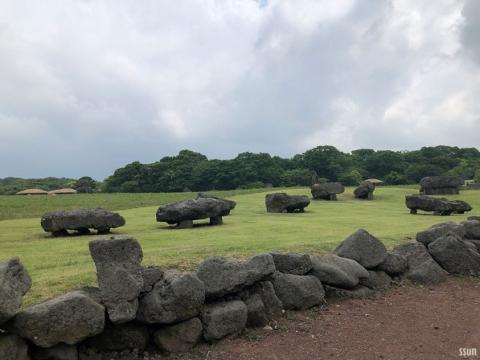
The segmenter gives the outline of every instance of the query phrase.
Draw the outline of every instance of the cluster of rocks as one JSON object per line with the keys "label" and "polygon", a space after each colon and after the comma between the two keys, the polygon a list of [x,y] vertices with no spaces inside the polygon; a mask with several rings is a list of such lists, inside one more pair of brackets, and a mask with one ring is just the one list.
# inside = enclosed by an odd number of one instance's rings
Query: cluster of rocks
{"label": "cluster of rocks", "polygon": [[337,200],[337,194],[341,194],[345,191],[345,187],[341,183],[337,182],[327,182],[325,183],[316,183],[311,186],[311,191],[313,199],[332,200]]}
{"label": "cluster of rocks", "polygon": [[407,279],[420,284],[434,284],[445,280],[448,273],[480,276],[480,217],[472,217],[460,224],[443,222],[417,234],[416,242],[404,244],[388,251],[382,242],[365,230],[360,229],[343,240],[332,254],[320,256],[297,253],[267,253],[254,256],[244,261],[230,261],[220,257],[211,257],[202,262],[194,273],[142,266],[143,253],[138,241],[129,237],[90,241],[89,248],[96,267],[98,287],[82,288],[29,307],[19,311],[22,299],[31,286],[30,276],[16,257],[0,265],[0,359],[72,359],[91,360],[117,358],[118,354],[141,354],[145,351],[178,352],[188,351],[200,341],[214,342],[227,336],[241,333],[247,327],[265,327],[288,310],[302,310],[323,304],[330,298],[363,298],[386,289],[395,281]]}
{"label": "cluster of rocks", "polygon": [[308,196],[304,195],[289,195],[285,193],[272,193],[265,196],[265,203],[267,212],[274,213],[285,213],[304,212],[304,208],[308,206],[310,203]]}
{"label": "cluster of rocks", "polygon": [[462,177],[454,176],[428,176],[430,177],[425,177],[420,180],[420,192],[426,195],[440,195],[455,194],[459,194],[460,185],[461,187],[464,183],[464,179]]}
{"label": "cluster of rocks", "polygon": [[168,204],[159,207],[156,214],[156,218],[157,222],[166,222],[171,225],[176,225],[177,228],[189,228],[193,227],[193,221],[209,218],[210,220],[210,225],[219,225],[223,223],[223,217],[229,215],[231,210],[235,208],[236,204],[234,201],[221,198],[210,195],[200,193],[195,199],[191,199]]}
{"label": "cluster of rocks", "polygon": [[375,189],[375,185],[368,181],[362,181],[356,189],[354,189],[354,197],[358,199],[374,200],[373,199],[373,193]]}
{"label": "cluster of rocks", "polygon": [[417,211],[420,210],[428,212],[432,212],[436,215],[451,215],[452,213],[461,214],[472,210],[472,208],[467,202],[460,200],[449,200],[445,198],[437,198],[432,196],[415,194],[413,195],[407,195],[405,199],[405,203],[411,214],[417,214]]}
{"label": "cluster of rocks", "polygon": [[125,225],[125,219],[117,213],[114,213],[102,208],[96,208],[94,209],[82,209],[70,211],[62,211],[50,212],[43,215],[41,219],[41,225],[45,232],[50,232],[54,236],[63,236],[68,235],[69,230],[74,231],[80,234],[89,234],[91,229],[95,230],[100,234],[104,234],[109,233],[111,228],[117,228]]}

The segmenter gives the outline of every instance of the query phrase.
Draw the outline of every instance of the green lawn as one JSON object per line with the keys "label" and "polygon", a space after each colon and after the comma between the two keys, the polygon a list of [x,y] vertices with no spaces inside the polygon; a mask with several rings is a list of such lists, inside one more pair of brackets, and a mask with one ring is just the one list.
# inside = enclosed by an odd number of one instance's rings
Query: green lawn
{"label": "green lawn", "polygon": [[[264,198],[265,193],[246,193],[230,197],[237,202],[237,207],[230,216],[224,218],[224,226],[201,226],[191,229],[171,230],[164,223],[155,223],[155,213],[157,206],[140,207],[120,211],[128,223],[122,228],[114,230],[114,234],[130,234],[139,240],[144,250],[144,263],[192,270],[203,258],[213,255],[220,255],[232,258],[241,258],[257,253],[275,250],[288,251],[307,251],[311,253],[331,252],[340,241],[358,228],[364,228],[382,240],[388,247],[413,240],[416,232],[433,224],[445,221],[463,221],[468,215],[453,215],[449,217],[441,217],[430,215],[410,215],[404,204],[404,196],[418,191],[416,187],[378,187],[373,201],[354,200],[352,196],[352,189],[347,189],[346,193],[339,196],[338,202],[313,201],[303,214],[269,214],[265,213]],[[82,285],[95,284],[94,266],[88,251],[88,242],[100,236],[72,236],[65,238],[50,238],[40,227],[38,217],[0,221],[0,260],[13,256],[19,256],[33,278],[33,287],[26,299],[27,304],[34,302]],[[158,196],[155,204],[189,196],[189,194],[131,194],[132,208],[152,196]],[[480,207],[480,191],[466,191],[459,195],[448,198],[467,200],[474,209],[470,214],[478,214]],[[71,199],[58,197],[58,206],[72,208]],[[291,194],[309,194],[309,189],[287,189]],[[108,195],[87,195],[89,200]],[[126,201],[119,201],[123,208]],[[111,202],[108,207],[115,209]],[[22,203],[31,199],[21,199]],[[81,205],[86,206],[87,200]]]}

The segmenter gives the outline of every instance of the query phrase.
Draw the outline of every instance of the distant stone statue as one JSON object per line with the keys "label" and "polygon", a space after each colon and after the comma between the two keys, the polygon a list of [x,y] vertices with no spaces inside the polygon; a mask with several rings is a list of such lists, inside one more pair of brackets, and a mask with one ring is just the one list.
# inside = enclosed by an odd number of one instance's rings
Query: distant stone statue
{"label": "distant stone statue", "polygon": [[373,200],[373,193],[375,189],[375,185],[368,181],[364,181],[354,190],[354,194],[355,198],[362,199]]}
{"label": "distant stone statue", "polygon": [[459,200],[451,201],[445,198],[437,198],[432,196],[415,194],[413,195],[407,195],[405,200],[407,208],[409,208],[411,214],[417,214],[417,211],[420,210],[428,212],[432,212],[436,215],[449,215],[453,213],[463,214],[464,213],[472,210],[472,207],[467,203],[463,201]]}
{"label": "distant stone statue", "polygon": [[421,187],[420,192],[425,195],[437,195],[458,194],[460,186],[464,184],[464,180],[462,177],[454,176],[432,176],[428,177],[425,177],[420,180],[420,185]]}
{"label": "distant stone statue", "polygon": [[312,185],[311,190],[312,195],[314,199],[337,200],[336,195],[344,192],[345,190],[344,186],[338,182],[329,182],[325,183],[317,183]]}

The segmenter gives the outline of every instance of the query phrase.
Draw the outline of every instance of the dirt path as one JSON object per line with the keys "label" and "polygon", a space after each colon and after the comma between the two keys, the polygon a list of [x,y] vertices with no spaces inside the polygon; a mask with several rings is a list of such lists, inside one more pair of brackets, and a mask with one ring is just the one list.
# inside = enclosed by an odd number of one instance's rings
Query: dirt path
{"label": "dirt path", "polygon": [[[193,358],[197,359],[245,360],[250,359],[276,360],[349,359],[460,359],[459,348],[476,348],[478,356],[469,358],[480,359],[480,282],[468,279],[452,279],[440,285],[429,287],[402,286],[368,300],[348,300],[332,302],[326,308],[301,312],[287,312],[287,319],[281,319],[277,325],[277,329],[250,331],[240,338],[222,341],[214,346],[203,345],[199,347]],[[182,359],[192,358],[190,354]]]}

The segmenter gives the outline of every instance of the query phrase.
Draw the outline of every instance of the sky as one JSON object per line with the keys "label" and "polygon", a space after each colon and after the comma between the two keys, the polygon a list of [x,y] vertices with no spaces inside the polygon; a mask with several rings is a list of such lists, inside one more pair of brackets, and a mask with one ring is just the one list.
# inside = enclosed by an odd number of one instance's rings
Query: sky
{"label": "sky", "polygon": [[410,150],[442,144],[478,148],[480,135],[480,0],[220,0],[44,0],[0,0],[0,177],[78,177],[88,175],[100,180],[113,173],[115,169],[135,160],[149,163],[187,148],[214,158],[232,158],[243,151],[262,152],[288,157],[319,145],[332,145],[344,151],[362,148]]}

